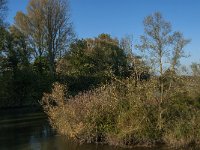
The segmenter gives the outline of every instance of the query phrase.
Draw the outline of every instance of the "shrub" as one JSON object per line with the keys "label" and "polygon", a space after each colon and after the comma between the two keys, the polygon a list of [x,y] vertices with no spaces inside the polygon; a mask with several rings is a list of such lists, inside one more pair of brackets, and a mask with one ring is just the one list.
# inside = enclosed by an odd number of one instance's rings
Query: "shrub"
{"label": "shrub", "polygon": [[[55,83],[51,94],[45,94],[43,98],[43,105],[46,112],[49,116],[50,122],[55,129],[60,133],[77,140],[81,142],[101,142],[114,145],[129,146],[143,145],[148,146],[159,144],[164,144],[177,147],[182,146],[189,145],[192,143],[199,144],[200,128],[199,124],[200,120],[198,115],[199,109],[196,104],[192,101],[190,89],[186,87],[193,84],[188,80],[179,78],[179,77],[171,82],[170,88],[165,89],[162,104],[160,101],[159,86],[160,80],[155,77],[147,81],[141,81],[136,84],[132,77],[125,80],[117,80],[109,84],[104,85],[98,88],[86,92],[80,93],[74,97],[68,97],[65,86],[58,83]],[[187,86],[183,86],[186,81]]]}

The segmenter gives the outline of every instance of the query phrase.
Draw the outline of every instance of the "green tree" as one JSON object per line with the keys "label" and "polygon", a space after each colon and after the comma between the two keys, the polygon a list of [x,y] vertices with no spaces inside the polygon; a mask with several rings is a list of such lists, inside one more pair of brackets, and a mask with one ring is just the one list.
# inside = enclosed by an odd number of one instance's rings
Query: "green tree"
{"label": "green tree", "polygon": [[40,100],[44,91],[48,91],[52,82],[50,76],[49,78],[47,71],[42,67],[43,71],[41,75],[34,67],[35,63],[33,65],[31,62],[31,53],[32,49],[28,43],[27,45],[27,39],[19,30],[12,26],[8,30],[4,29],[4,33],[5,37],[3,43],[1,51],[1,61],[0,68],[1,66],[0,79],[0,97],[1,101],[0,103],[0,107],[7,107],[26,106],[39,105],[38,100]]}
{"label": "green tree", "polygon": [[79,87],[83,86],[80,90],[85,90],[89,87],[97,85],[100,83],[105,82],[111,80],[111,79],[113,75],[117,77],[122,78],[128,76],[128,66],[127,57],[123,49],[120,48],[118,40],[116,39],[111,38],[110,35],[105,34],[101,34],[96,38],[92,39],[78,40],[71,45],[69,51],[63,59],[61,59],[57,65],[57,72],[63,76],[66,76],[75,78],[78,80],[70,80],[73,81],[77,81],[77,86]]}

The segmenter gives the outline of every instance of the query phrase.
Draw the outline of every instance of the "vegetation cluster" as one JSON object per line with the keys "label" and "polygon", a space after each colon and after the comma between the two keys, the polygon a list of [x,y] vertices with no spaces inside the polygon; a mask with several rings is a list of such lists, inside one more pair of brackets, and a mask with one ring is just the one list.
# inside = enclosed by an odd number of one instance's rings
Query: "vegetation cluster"
{"label": "vegetation cluster", "polygon": [[159,80],[156,78],[152,78],[148,81],[141,81],[135,87],[135,80],[132,78],[113,82],[92,90],[86,92],[80,93],[74,97],[67,98],[67,88],[63,85],[55,82],[52,94],[45,94],[43,98],[43,104],[45,112],[48,114],[51,125],[60,133],[80,142],[97,143],[103,143],[122,146],[151,146],[159,144],[164,144],[175,147],[190,146],[194,144],[199,144],[200,129],[199,122],[199,109],[200,105],[199,100],[199,96],[194,93],[198,93],[196,81],[192,79],[184,79],[181,77],[175,77],[176,80],[170,83],[166,81],[164,86],[171,86],[171,90],[165,89],[164,99],[161,108],[160,107]]}
{"label": "vegetation cluster", "polygon": [[[131,36],[127,36],[121,39],[114,38],[107,34],[101,34],[95,38],[78,39],[74,32],[69,10],[69,3],[65,0],[30,0],[26,13],[18,12],[15,17],[15,21],[13,25],[8,25],[4,20],[6,16],[6,0],[0,0],[0,108],[32,106],[43,107],[49,118],[51,125],[61,134],[65,135],[82,143],[104,143],[112,145],[128,146],[151,146],[159,144],[164,144],[169,146],[180,147],[200,144],[200,102],[200,64],[193,63],[189,74],[182,71],[181,60],[183,57],[187,57],[184,50],[190,40],[186,39],[181,32],[173,31],[170,23],[164,19],[161,13],[157,12],[144,18],[144,33],[141,37],[139,43],[135,44]],[[139,51],[139,54],[134,51]]]}

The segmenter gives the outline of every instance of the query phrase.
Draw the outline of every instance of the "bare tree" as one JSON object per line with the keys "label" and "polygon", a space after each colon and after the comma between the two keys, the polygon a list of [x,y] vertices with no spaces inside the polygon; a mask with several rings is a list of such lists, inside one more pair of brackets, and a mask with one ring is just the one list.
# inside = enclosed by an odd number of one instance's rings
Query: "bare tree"
{"label": "bare tree", "polygon": [[183,49],[189,42],[189,40],[184,39],[183,35],[181,33],[177,32],[172,33],[171,25],[169,22],[165,21],[161,13],[157,12],[145,18],[143,24],[144,22],[144,30],[145,32],[143,36],[141,36],[141,44],[136,46],[140,50],[145,53],[147,60],[150,60],[151,66],[152,66],[159,77],[160,81],[159,90],[160,88],[158,106],[159,111],[158,118],[158,126],[161,131],[163,124],[162,119],[162,115],[164,111],[162,108],[162,105],[164,101],[164,73],[166,70],[170,70],[170,68],[174,71],[179,62],[180,58],[183,57],[184,52]]}
{"label": "bare tree", "polygon": [[48,53],[50,65],[52,70],[50,71],[55,71],[55,67],[54,64],[55,58],[60,57],[65,53],[69,43],[70,43],[73,36],[72,27],[72,25],[70,21],[69,10],[69,6],[67,2],[63,0],[49,0],[49,1],[47,4],[46,9],[47,13],[45,13],[46,23],[45,21],[47,32],[47,37]]}
{"label": "bare tree", "polygon": [[34,52],[35,57],[47,56],[49,63],[49,68],[52,74],[53,73],[55,72],[55,60],[63,55],[66,51],[69,44],[73,38],[74,34],[73,33],[71,19],[70,21],[69,5],[67,1],[65,0],[31,0],[27,8],[27,14],[21,13],[23,12],[18,12],[15,18],[15,23],[16,27],[26,35],[29,39],[30,43],[35,50],[35,54]]}

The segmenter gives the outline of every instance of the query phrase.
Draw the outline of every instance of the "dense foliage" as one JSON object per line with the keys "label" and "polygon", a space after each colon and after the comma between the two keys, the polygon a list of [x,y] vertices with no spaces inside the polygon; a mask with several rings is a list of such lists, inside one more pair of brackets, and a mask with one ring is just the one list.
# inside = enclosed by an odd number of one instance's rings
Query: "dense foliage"
{"label": "dense foliage", "polygon": [[151,80],[139,82],[136,88],[134,79],[132,78],[120,81],[116,81],[111,84],[108,84],[96,89],[84,93],[80,93],[74,97],[67,98],[67,88],[59,83],[55,83],[51,94],[45,94],[42,101],[45,110],[48,115],[52,126],[57,129],[58,132],[81,142],[100,142],[107,143],[112,145],[131,146],[141,145],[150,146],[157,144],[166,144],[169,146],[187,146],[191,144],[199,144],[200,129],[199,122],[199,110],[200,104],[197,92],[199,88],[196,80],[186,77],[179,77],[175,76],[176,80],[170,83],[171,89],[165,89],[165,94],[164,101],[162,105],[162,125],[160,129],[160,118],[159,85],[160,83],[158,78],[152,78]]}
{"label": "dense foliage", "polygon": [[27,106],[38,105],[38,102],[41,98],[44,91],[49,91],[51,87],[51,82],[54,80],[50,78],[47,70],[43,73],[37,73],[39,68],[35,65],[36,61],[32,64],[30,55],[31,49],[26,43],[26,40],[24,36],[14,28],[10,28],[9,30],[5,29],[2,29],[4,33],[4,37],[3,42],[1,49],[0,65],[1,69],[0,76],[0,97],[1,101],[0,103],[0,107],[18,107]]}
{"label": "dense foliage", "polygon": [[61,81],[64,81],[68,85],[69,91],[75,92],[75,93],[92,88],[100,84],[108,82],[111,80],[113,75],[119,78],[123,78],[129,76],[131,71],[131,68],[128,62],[127,56],[124,50],[120,48],[117,39],[111,39],[110,35],[104,34],[100,34],[97,38],[93,39],[86,39],[78,40],[71,45],[69,50],[67,54],[57,63],[57,72],[61,78]]}

